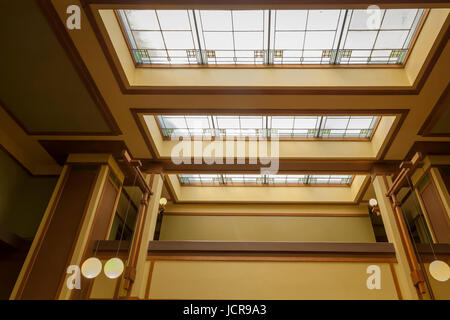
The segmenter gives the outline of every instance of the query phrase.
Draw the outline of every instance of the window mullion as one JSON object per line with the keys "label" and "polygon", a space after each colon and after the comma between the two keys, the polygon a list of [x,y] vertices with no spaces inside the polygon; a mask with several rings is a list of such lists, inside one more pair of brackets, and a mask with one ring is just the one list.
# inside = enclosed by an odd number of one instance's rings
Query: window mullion
{"label": "window mullion", "polygon": [[203,59],[202,48],[200,40],[200,37],[198,29],[198,25],[196,17],[195,10],[192,10],[193,18],[195,27],[195,31],[198,43],[199,49],[199,54],[197,58],[198,63],[201,64],[205,64],[204,60]]}
{"label": "window mullion", "polygon": [[339,54],[341,43],[341,42],[344,32],[346,22],[349,9],[348,11],[348,8],[345,12],[342,26],[341,31],[336,49],[336,51],[334,55],[332,55],[332,62],[330,59],[330,64],[337,64],[337,58]]}
{"label": "window mullion", "polygon": [[320,136],[320,132],[321,132],[323,128],[322,129],[323,120],[323,116],[320,116],[320,118],[319,127],[315,136],[317,138],[321,137]]}
{"label": "window mullion", "polygon": [[268,39],[267,44],[267,51],[265,54],[265,60],[264,62],[266,65],[273,64],[273,60],[271,64],[270,57],[270,51],[271,43],[270,45],[271,36],[270,38],[271,32],[271,20],[272,10],[268,10],[267,29],[266,28],[268,36],[267,34]]}

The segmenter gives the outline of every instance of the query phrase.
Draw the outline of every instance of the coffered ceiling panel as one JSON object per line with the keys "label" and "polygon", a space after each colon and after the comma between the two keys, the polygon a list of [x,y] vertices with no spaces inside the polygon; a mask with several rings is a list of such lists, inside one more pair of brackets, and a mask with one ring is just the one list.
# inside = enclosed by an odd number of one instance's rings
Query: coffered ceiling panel
{"label": "coffered ceiling panel", "polygon": [[96,87],[82,82],[87,80],[80,77],[80,71],[76,69],[39,7],[36,1],[30,0],[21,1],[0,1],[0,11],[4,13],[0,22],[0,38],[3,44],[0,53],[0,68],[2,76],[0,82],[0,104],[29,134],[107,134],[111,133],[111,127],[104,118],[102,111],[99,107],[99,101],[103,99],[97,96],[94,101],[92,91]]}

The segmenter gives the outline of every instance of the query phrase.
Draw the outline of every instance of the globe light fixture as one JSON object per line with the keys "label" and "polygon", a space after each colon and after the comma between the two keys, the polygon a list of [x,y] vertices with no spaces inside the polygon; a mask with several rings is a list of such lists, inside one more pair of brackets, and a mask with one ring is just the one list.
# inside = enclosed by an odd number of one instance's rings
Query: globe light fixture
{"label": "globe light fixture", "polygon": [[162,197],[161,199],[160,197],[159,204],[164,207],[167,203],[168,202],[166,198]]}
{"label": "globe light fixture", "polygon": [[450,278],[450,268],[448,264],[443,261],[439,260],[434,260],[429,266],[429,270],[432,277],[437,280],[443,282],[448,281]]}
{"label": "globe light fixture", "polygon": [[107,261],[104,267],[104,272],[107,278],[114,279],[118,278],[123,272],[124,270],[124,264],[121,259],[120,259],[116,257]]}
{"label": "globe light fixture", "polygon": [[378,203],[376,199],[373,198],[369,200],[369,205],[372,207],[374,207],[378,205]]}
{"label": "globe light fixture", "polygon": [[97,277],[100,273],[102,269],[102,265],[101,261],[97,258],[96,257],[92,257],[84,261],[84,262],[81,267],[81,272],[83,276],[89,279],[91,279]]}

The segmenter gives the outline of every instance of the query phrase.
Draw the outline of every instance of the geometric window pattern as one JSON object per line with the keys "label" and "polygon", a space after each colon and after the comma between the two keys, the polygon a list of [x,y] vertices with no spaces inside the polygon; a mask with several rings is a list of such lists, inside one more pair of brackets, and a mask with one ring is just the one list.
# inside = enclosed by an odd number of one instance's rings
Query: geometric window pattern
{"label": "geometric window pattern", "polygon": [[178,176],[181,184],[184,185],[337,185],[350,186],[352,179],[352,175],[269,175],[247,174],[179,174]]}
{"label": "geometric window pattern", "polygon": [[242,138],[246,137],[265,138],[275,137],[284,138],[353,138],[370,139],[373,133],[375,127],[380,117],[378,116],[210,116],[194,115],[190,116],[180,115],[158,115],[157,117],[162,133],[164,137],[202,137],[206,138],[221,137],[235,137]]}
{"label": "geometric window pattern", "polygon": [[121,10],[117,11],[128,39],[128,43],[137,64],[198,64],[203,65],[214,64],[269,65],[334,64],[402,64],[412,43],[420,22],[424,15],[425,9],[384,9],[376,12],[365,10]]}

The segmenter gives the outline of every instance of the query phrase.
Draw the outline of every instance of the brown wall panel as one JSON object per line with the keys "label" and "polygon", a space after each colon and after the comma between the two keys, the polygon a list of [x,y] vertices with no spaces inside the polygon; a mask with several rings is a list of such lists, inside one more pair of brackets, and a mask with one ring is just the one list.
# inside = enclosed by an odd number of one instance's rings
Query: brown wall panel
{"label": "brown wall panel", "polygon": [[66,269],[68,261],[72,253],[74,244],[77,239],[78,232],[84,216],[99,170],[98,166],[89,167],[72,167],[69,172],[59,198],[48,222],[46,230],[42,239],[25,275],[23,291],[19,296],[22,299],[54,299],[57,297],[62,279]]}
{"label": "brown wall panel", "polygon": [[420,193],[422,200],[437,242],[440,243],[450,243],[450,229],[447,216],[447,213],[443,205],[436,187],[430,178],[430,182],[424,186]]}
{"label": "brown wall panel", "polygon": [[[82,259],[82,262],[91,257],[96,250],[96,240],[107,240],[109,225],[113,215],[116,201],[118,195],[118,191],[110,179],[107,178],[99,204],[97,208],[93,224],[85,252]],[[87,298],[88,294],[93,283],[93,279],[89,279],[82,277],[81,286],[81,290],[73,290],[71,299],[82,299]]]}

